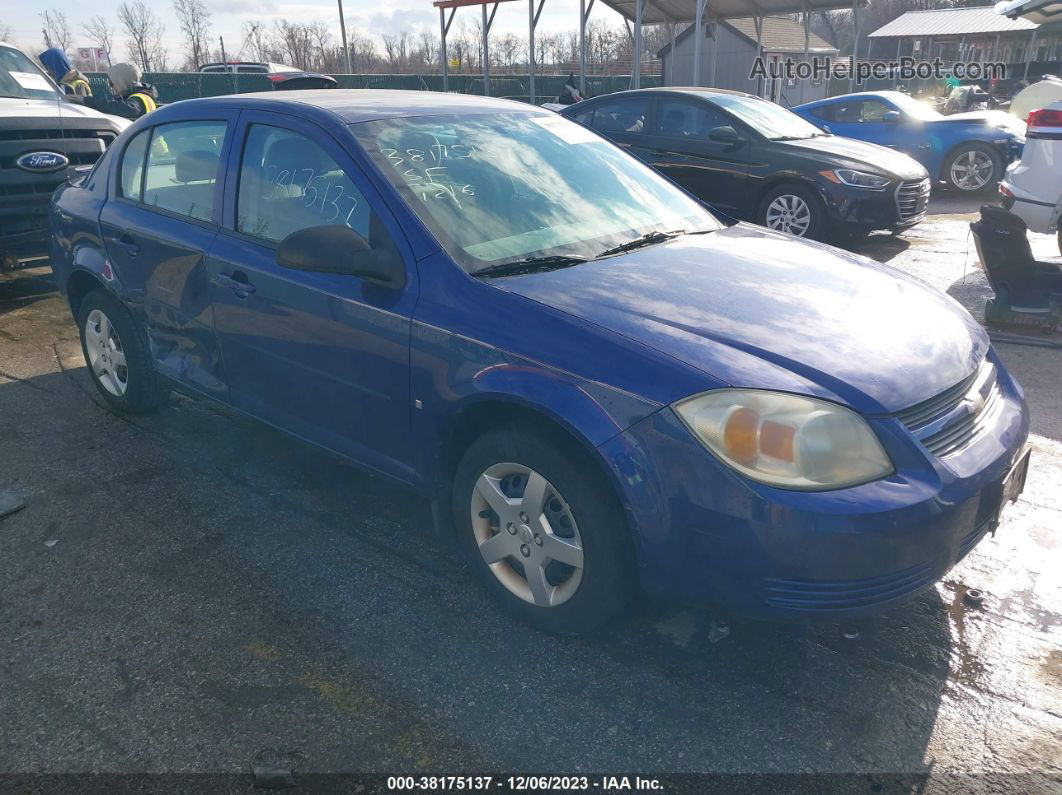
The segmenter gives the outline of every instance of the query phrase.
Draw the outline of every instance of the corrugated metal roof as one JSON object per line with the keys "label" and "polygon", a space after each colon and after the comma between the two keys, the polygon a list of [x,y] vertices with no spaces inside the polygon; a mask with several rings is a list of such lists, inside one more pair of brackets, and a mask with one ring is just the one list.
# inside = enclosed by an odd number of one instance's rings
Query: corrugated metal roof
{"label": "corrugated metal roof", "polygon": [[869,34],[870,38],[881,37],[916,37],[960,35],[987,33],[1029,31],[1039,26],[1024,19],[1010,19],[995,12],[992,7],[976,7],[974,8],[946,9],[908,12]]}
{"label": "corrugated metal roof", "polygon": [[[797,13],[807,8],[813,11],[833,9],[851,9],[853,0],[805,0],[788,0],[710,0],[703,14],[705,21],[710,17],[723,19],[748,17],[757,14],[764,16]],[[698,0],[653,0],[643,2],[642,24],[652,24],[694,22]],[[636,0],[602,0],[603,3],[629,20],[634,21],[636,14]]]}

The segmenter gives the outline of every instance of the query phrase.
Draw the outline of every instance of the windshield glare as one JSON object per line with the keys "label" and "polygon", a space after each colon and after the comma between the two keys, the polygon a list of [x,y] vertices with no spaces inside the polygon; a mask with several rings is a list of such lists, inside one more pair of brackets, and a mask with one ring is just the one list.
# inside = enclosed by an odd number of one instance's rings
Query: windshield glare
{"label": "windshield glare", "polygon": [[632,157],[585,128],[554,114],[505,113],[499,114],[437,116],[381,120],[351,124],[354,135],[414,211],[461,266],[472,272],[488,265],[543,256],[595,257],[606,249],[652,231],[702,231],[718,229],[721,225],[704,207]]}
{"label": "windshield glare", "polygon": [[900,92],[888,92],[887,99],[897,108],[907,115],[920,120],[929,121],[940,119],[944,116],[926,104],[914,98]]}
{"label": "windshield glare", "polygon": [[825,135],[826,133],[794,113],[770,101],[754,97],[723,95],[711,95],[711,101],[740,119],[762,135],[771,140],[789,139],[793,140]]}
{"label": "windshield glare", "polygon": [[61,96],[54,86],[33,63],[29,58],[19,51],[8,47],[0,47],[0,96],[12,98],[53,100]]}

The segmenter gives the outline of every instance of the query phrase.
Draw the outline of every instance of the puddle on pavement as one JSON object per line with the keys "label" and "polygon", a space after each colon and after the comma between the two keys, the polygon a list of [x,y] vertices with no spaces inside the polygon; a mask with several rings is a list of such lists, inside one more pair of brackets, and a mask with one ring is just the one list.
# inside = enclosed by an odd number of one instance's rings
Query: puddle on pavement
{"label": "puddle on pavement", "polygon": [[947,608],[948,617],[952,638],[951,656],[952,662],[949,681],[977,689],[981,687],[987,668],[981,657],[972,647],[972,640],[969,635],[971,618],[968,613],[979,613],[984,607],[972,607],[966,601],[966,595],[970,588],[964,584],[947,579],[943,584],[945,589],[952,592],[952,599]]}

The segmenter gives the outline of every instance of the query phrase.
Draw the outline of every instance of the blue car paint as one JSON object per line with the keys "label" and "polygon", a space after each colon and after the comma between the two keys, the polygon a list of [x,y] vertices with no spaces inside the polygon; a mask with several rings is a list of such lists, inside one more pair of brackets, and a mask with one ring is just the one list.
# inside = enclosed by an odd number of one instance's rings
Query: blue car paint
{"label": "blue car paint", "polygon": [[[760,614],[854,616],[873,611],[932,583],[978,540],[996,488],[1024,446],[1029,426],[1021,390],[1004,371],[980,328],[956,303],[881,265],[825,247],[742,225],[558,271],[488,280],[471,278],[454,264],[356,143],[346,125],[361,118],[514,109],[511,103],[390,91],[370,104],[328,91],[320,106],[275,96],[199,100],[166,107],[136,122],[106,154],[85,182],[58,190],[51,215],[53,265],[61,291],[80,295],[88,280],[116,294],[148,325],[157,367],[180,388],[229,403],[297,437],[332,450],[446,504],[443,445],[457,422],[485,405],[518,406],[553,421],[593,453],[616,489],[630,522],[643,583],[652,591],[698,600],[719,600]],[[307,130],[349,169],[395,239],[408,268],[404,289],[390,292],[352,277],[281,271],[257,243],[231,231],[237,149],[245,120],[236,112]],[[897,469],[889,478],[846,489],[815,493],[787,491],[746,481],[714,457],[683,425],[669,405],[690,395],[729,385],[765,387],[837,400],[866,415]],[[131,137],[147,126],[195,117],[233,119],[222,155],[227,165],[216,187],[214,223],[197,224],[115,199],[115,163]],[[997,368],[1006,403],[996,428],[943,464],[890,414],[962,379],[986,353]],[[270,282],[267,296],[234,297],[210,282],[223,270],[239,265]],[[291,372],[292,350],[310,326],[324,335],[316,366]],[[836,605],[783,596],[819,584],[830,593],[857,594]],[[123,230],[150,242],[132,257],[120,244]],[[936,328],[904,313],[912,300],[938,320]],[[357,411],[376,411],[366,423]]]}
{"label": "blue car paint", "polygon": [[843,104],[863,98],[878,100],[893,110],[903,113],[902,109],[890,99],[890,92],[863,92],[824,99],[794,107],[793,111],[810,122],[837,135],[865,141],[898,150],[920,162],[934,179],[946,179],[944,172],[948,156],[959,145],[972,142],[983,143],[999,152],[1004,165],[1020,156],[1023,141],[1011,131],[999,128],[978,119],[964,119],[962,115],[944,116],[938,120],[917,120],[904,114],[902,120],[894,123],[876,122],[842,122],[820,118],[815,112],[829,106]]}

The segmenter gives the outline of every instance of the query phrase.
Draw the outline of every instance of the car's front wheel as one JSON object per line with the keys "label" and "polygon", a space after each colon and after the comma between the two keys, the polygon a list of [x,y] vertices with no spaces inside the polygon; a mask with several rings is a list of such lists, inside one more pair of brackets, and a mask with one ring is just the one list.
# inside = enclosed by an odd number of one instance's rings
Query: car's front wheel
{"label": "car's front wheel", "polygon": [[761,201],[757,213],[757,223],[765,227],[797,236],[820,240],[826,228],[825,209],[821,200],[810,190],[800,185],[792,184],[783,184],[768,191]]}
{"label": "car's front wheel", "polygon": [[945,165],[944,176],[950,187],[964,193],[975,193],[991,189],[1003,176],[1004,166],[1001,156],[993,148],[982,144],[972,143],[960,147],[950,155]]}
{"label": "car's front wheel", "polygon": [[165,393],[153,368],[148,338],[142,327],[119,301],[104,290],[97,289],[84,296],[79,309],[79,327],[84,356],[92,380],[102,397],[114,408],[128,413],[144,413],[157,407],[163,400]]}
{"label": "car's front wheel", "polygon": [[559,634],[581,634],[601,626],[622,611],[635,587],[628,527],[615,495],[582,454],[555,434],[537,432],[517,426],[506,426],[489,432],[471,444],[459,464],[454,480],[454,511],[459,544],[468,563],[495,598],[517,616],[542,630]]}

